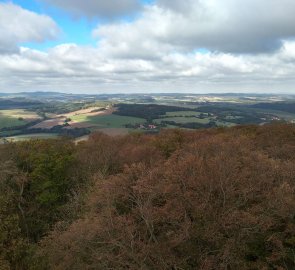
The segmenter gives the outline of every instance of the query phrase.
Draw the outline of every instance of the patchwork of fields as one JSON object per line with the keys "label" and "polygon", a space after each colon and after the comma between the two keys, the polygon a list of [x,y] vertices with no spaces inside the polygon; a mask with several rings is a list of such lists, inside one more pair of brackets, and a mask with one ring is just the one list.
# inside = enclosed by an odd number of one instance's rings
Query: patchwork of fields
{"label": "patchwork of fields", "polygon": [[[176,128],[185,129],[199,129],[217,127],[227,127],[252,124],[261,125],[275,121],[283,121],[295,123],[295,96],[291,101],[289,97],[274,99],[274,96],[249,98],[228,95],[217,97],[201,97],[197,95],[182,96],[178,95],[156,96],[149,98],[145,96],[120,96],[116,97],[105,95],[102,100],[82,96],[73,99],[69,96],[64,96],[60,101],[58,94],[55,100],[50,95],[46,100],[43,96],[37,103],[24,99],[8,100],[6,105],[4,98],[2,102],[4,107],[0,111],[0,138],[12,141],[26,140],[32,138],[55,138],[59,136],[69,136],[79,141],[79,138],[87,139],[91,132],[98,131],[114,136],[127,134],[134,131],[141,132],[157,133],[162,129]],[[10,110],[9,104],[13,104]]]}
{"label": "patchwork of fields", "polygon": [[[177,124],[186,124],[191,123],[204,124],[208,124],[213,121],[218,126],[224,126],[228,127],[236,125],[235,124],[225,121],[223,121],[217,120],[215,116],[210,116],[207,114],[204,115],[203,113],[194,111],[177,111],[175,112],[168,112],[160,118],[154,120],[155,123],[160,124],[174,122]],[[165,127],[168,128],[175,128],[177,127],[172,124],[170,124]],[[234,117],[230,117],[230,116],[226,119],[237,119]]]}
{"label": "patchwork of fields", "polygon": [[[106,106],[106,108],[98,107],[89,107],[89,108],[71,112],[64,114],[46,114],[46,118],[42,120],[40,116],[35,112],[22,109],[4,110],[0,110],[0,133],[0,137],[5,138],[1,143],[9,141],[21,141],[31,139],[41,139],[56,138],[59,134],[54,132],[58,126],[59,130],[73,130],[86,129],[92,132],[95,131],[100,131],[112,136],[125,135],[129,133],[131,129],[126,126],[131,125],[139,125],[145,123],[146,119],[135,117],[122,116],[111,114],[115,111],[112,107]],[[27,134],[21,134],[24,132],[18,129],[20,129],[30,123],[32,121],[32,125],[27,127]],[[40,119],[38,123],[33,123],[33,121]],[[87,137],[87,135],[83,136],[81,137]]]}
{"label": "patchwork of fields", "polygon": [[95,116],[81,115],[74,116],[71,118],[73,122],[78,123],[84,123],[88,125],[92,128],[124,128],[126,125],[131,124],[141,124],[145,122],[145,120],[141,118],[122,116],[115,115],[109,114],[111,115],[99,115]]}

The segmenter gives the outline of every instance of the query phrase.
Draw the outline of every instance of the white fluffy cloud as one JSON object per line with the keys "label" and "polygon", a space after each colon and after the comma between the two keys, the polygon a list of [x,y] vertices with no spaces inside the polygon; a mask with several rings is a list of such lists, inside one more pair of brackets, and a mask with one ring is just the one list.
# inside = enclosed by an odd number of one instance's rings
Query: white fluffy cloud
{"label": "white fluffy cloud", "polygon": [[79,17],[84,16],[92,18],[94,17],[111,18],[115,18],[113,17],[128,15],[139,9],[140,5],[139,0],[79,0],[40,0],[52,5],[56,6],[70,13],[74,16],[78,16]]}
{"label": "white fluffy cloud", "polygon": [[0,3],[0,53],[4,53],[13,52],[17,51],[18,47],[18,43],[25,42],[42,42],[49,39],[54,39],[58,36],[59,32],[58,26],[55,23],[51,18],[45,15],[40,15],[30,11],[24,9],[19,6],[15,5],[11,3]]}
{"label": "white fluffy cloud", "polygon": [[[20,48],[19,52],[13,52],[0,55],[0,91],[49,90],[76,92],[127,92],[190,92],[223,91],[238,92],[245,91],[266,92],[273,91],[294,93],[295,77],[295,24],[295,0],[221,0],[158,0],[152,5],[145,5],[142,14],[134,21],[100,25],[91,33],[98,41],[97,46],[79,46],[75,44],[62,44],[43,52],[27,48]],[[0,6],[19,11],[24,17],[14,15],[17,22],[0,28],[0,48],[15,48],[19,42],[30,41],[38,41],[55,37],[58,31],[57,27],[50,18],[24,10],[11,4],[1,5]],[[94,12],[95,8],[88,5],[91,1],[71,1],[73,8],[81,4],[81,15],[95,16],[88,9]],[[0,26],[5,25],[3,17],[7,12],[0,16]],[[95,1],[98,6],[108,1]],[[64,0],[60,4],[71,3]],[[37,23],[33,18],[39,18]],[[27,22],[21,24],[22,19]]]}
{"label": "white fluffy cloud", "polygon": [[280,48],[283,39],[295,38],[295,0],[232,0],[158,0],[157,4],[151,7],[147,5],[142,15],[137,21],[124,24],[116,24],[100,26],[94,31],[94,36],[103,37],[104,46],[107,45],[115,51],[123,51],[124,56],[128,52],[145,51],[149,51],[151,46],[155,47],[162,46],[171,47],[175,50],[191,51],[200,48],[205,48],[214,51],[237,53],[257,53],[273,51]]}
{"label": "white fluffy cloud", "polygon": [[227,53],[196,53],[190,54],[172,53],[160,56],[156,59],[126,59],[110,58],[102,54],[99,48],[81,47],[74,44],[65,44],[52,48],[46,53],[22,47],[20,54],[5,55],[0,58],[0,88],[3,92],[6,87],[12,86],[17,90],[53,90],[77,92],[127,92],[181,91],[190,92],[211,91],[215,92],[222,91],[231,91],[235,92],[246,91],[275,91],[280,87],[279,91],[292,92],[292,87],[295,82],[295,42],[285,42],[281,49],[275,53],[258,55],[234,55]]}

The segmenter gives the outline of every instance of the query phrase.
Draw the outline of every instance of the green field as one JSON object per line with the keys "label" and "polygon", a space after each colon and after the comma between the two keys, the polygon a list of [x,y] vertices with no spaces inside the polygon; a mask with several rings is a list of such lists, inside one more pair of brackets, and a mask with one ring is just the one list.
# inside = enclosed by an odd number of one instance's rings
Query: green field
{"label": "green field", "polygon": [[42,133],[38,134],[31,134],[19,135],[5,138],[9,141],[15,142],[20,141],[24,141],[32,139],[54,139],[59,137],[59,135],[58,134],[48,133]]}
{"label": "green field", "polygon": [[12,110],[0,110],[0,128],[3,128],[8,127],[6,128],[12,127],[16,127],[24,125],[30,121],[34,119],[36,119],[40,117],[34,112],[28,111],[21,109],[14,109]]}
{"label": "green field", "polygon": [[[157,119],[154,121],[158,124],[161,124],[162,121],[172,121],[176,123],[182,124],[191,123],[207,124],[211,121],[213,121],[215,122],[217,126],[224,126],[226,127],[235,126],[235,124],[228,122],[224,121],[220,121],[216,120],[213,118],[209,118],[207,117],[202,119],[195,117],[184,117],[187,116],[191,116],[192,113],[195,113],[192,115],[199,114],[195,112],[191,112],[187,111],[188,112],[174,112],[166,113],[166,115],[171,115],[176,117],[169,117]],[[175,128],[175,126],[171,125],[170,125],[165,128]],[[175,116],[176,114],[180,115],[179,116]],[[183,117],[181,117],[182,114]]]}
{"label": "green field", "polygon": [[173,121],[173,122],[182,124],[187,123],[195,123],[206,124],[210,122],[211,120],[210,118],[198,119],[200,118],[192,117],[168,117],[166,118],[156,119],[155,122],[159,124],[163,121]]}
{"label": "green field", "polygon": [[92,116],[82,115],[79,115],[71,117],[72,121],[74,121],[82,123],[88,123],[98,128],[121,128],[128,124],[133,124],[131,125],[137,124],[141,124],[145,122],[145,119],[132,117],[113,115],[104,115]]}
{"label": "green field", "polygon": [[21,132],[21,130],[10,130],[6,131],[1,131],[0,133],[0,137],[9,137],[19,135]]}
{"label": "green field", "polygon": [[164,115],[170,117],[178,117],[193,116],[199,116],[200,114],[200,112],[190,111],[177,111],[175,112],[168,112]]}
{"label": "green field", "polygon": [[0,128],[5,128],[21,126],[26,124],[27,122],[23,120],[20,120],[17,118],[10,117],[4,116],[0,114]]}

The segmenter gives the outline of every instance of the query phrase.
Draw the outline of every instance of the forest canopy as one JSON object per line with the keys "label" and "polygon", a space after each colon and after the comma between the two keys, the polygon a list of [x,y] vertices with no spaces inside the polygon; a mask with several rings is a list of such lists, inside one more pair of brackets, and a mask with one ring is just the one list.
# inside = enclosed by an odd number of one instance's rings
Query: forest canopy
{"label": "forest canopy", "polygon": [[76,145],[68,139],[50,140],[37,140],[0,145],[0,269],[147,269],[288,269],[295,269],[295,126],[290,124],[273,124],[262,126],[246,126],[193,131],[177,130],[165,130],[156,135],[132,134],[126,136],[110,137],[101,133],[93,133],[89,140]]}

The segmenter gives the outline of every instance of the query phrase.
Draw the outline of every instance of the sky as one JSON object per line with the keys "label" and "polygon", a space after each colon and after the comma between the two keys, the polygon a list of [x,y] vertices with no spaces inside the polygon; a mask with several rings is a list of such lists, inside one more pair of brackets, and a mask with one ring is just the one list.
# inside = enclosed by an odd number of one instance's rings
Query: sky
{"label": "sky", "polygon": [[295,93],[295,0],[100,0],[0,0],[0,92],[45,91],[56,91],[70,93],[149,93],[157,92],[202,93],[242,92],[261,93]]}

